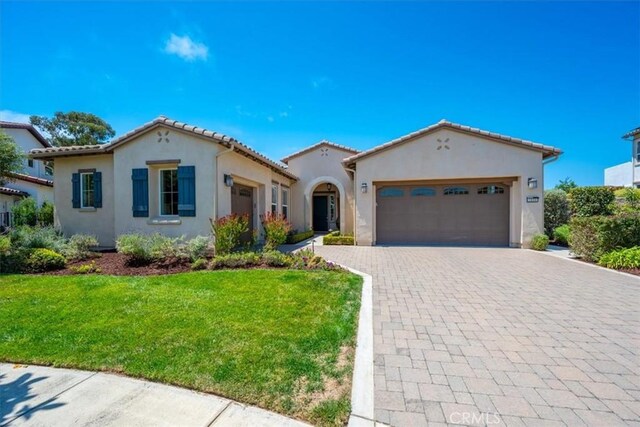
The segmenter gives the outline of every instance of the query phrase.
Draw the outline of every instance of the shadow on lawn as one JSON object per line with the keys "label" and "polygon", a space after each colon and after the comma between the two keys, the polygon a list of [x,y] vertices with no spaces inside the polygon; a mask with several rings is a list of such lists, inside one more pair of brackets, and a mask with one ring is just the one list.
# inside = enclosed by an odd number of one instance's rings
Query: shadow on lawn
{"label": "shadow on lawn", "polygon": [[31,391],[31,385],[49,378],[45,376],[34,378],[34,374],[26,373],[11,382],[7,382],[6,374],[0,374],[0,426],[6,425],[16,418],[21,417],[28,420],[34,412],[54,409],[64,405],[64,403],[55,403],[57,397],[53,397],[45,401],[32,406],[27,402],[39,396]]}

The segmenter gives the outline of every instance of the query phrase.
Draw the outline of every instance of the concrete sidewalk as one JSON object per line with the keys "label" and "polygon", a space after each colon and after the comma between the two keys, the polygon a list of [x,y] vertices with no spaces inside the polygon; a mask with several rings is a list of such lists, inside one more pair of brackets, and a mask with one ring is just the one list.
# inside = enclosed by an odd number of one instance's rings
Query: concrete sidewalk
{"label": "concrete sidewalk", "polygon": [[0,364],[0,426],[88,425],[165,426],[309,426],[302,422],[255,407],[242,405],[228,399],[171,386],[134,379],[112,374],[24,365]]}

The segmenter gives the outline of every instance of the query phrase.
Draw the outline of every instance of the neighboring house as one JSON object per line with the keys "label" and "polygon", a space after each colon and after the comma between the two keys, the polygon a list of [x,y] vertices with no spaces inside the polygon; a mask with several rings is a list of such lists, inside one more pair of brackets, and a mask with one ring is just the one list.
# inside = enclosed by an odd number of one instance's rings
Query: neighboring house
{"label": "neighboring house", "polygon": [[[45,165],[43,161],[30,158],[24,161],[23,167],[20,173],[12,174],[12,180],[0,187],[0,225],[7,225],[7,214],[13,205],[23,198],[32,196],[40,206],[44,201],[53,202],[54,195],[52,170]],[[13,139],[22,150],[26,153],[33,149],[46,148],[52,147],[43,136],[30,124],[0,121],[0,128]]]}
{"label": "neighboring house", "polygon": [[631,161],[627,162],[605,169],[604,174],[604,186],[629,187],[633,187],[640,188],[640,126],[623,135],[623,139],[631,141]]}
{"label": "neighboring house", "polygon": [[104,145],[37,149],[31,151],[31,158],[55,161],[57,184],[55,188],[56,220],[66,234],[79,233],[96,234],[102,245],[112,246],[117,235],[132,232],[159,232],[172,236],[191,236],[210,233],[209,219],[234,213],[250,215],[251,229],[262,232],[260,216],[267,211],[284,214],[298,231],[313,228],[317,231],[336,229],[355,234],[357,245],[416,243],[421,244],[438,244],[526,246],[533,235],[543,231],[543,164],[561,155],[560,149],[444,121],[363,152],[326,141],[322,141],[283,159],[284,166],[265,157],[230,137],[169,119],[162,116]]}

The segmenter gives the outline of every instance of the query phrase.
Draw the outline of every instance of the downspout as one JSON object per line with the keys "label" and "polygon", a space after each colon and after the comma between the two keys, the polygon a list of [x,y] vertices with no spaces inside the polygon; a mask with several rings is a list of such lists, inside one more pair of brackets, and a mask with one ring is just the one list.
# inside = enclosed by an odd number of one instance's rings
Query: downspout
{"label": "downspout", "polygon": [[544,160],[543,161],[543,166],[551,163],[559,159],[560,154],[556,154],[551,157],[552,158],[548,158]]}
{"label": "downspout", "polygon": [[225,154],[229,153],[234,151],[235,147],[236,146],[232,145],[225,150],[218,152],[215,156],[215,167],[214,190],[214,219],[215,221],[218,217],[218,170],[219,172],[218,165],[218,158]]}
{"label": "downspout", "polygon": [[357,170],[348,168],[345,166],[343,166],[345,170],[346,170],[353,173],[353,188],[354,204],[352,209],[353,211],[353,218],[352,222],[354,239],[354,245],[356,245],[357,240],[356,231],[357,227],[356,226],[356,209],[357,201],[356,203],[357,192],[356,171]]}

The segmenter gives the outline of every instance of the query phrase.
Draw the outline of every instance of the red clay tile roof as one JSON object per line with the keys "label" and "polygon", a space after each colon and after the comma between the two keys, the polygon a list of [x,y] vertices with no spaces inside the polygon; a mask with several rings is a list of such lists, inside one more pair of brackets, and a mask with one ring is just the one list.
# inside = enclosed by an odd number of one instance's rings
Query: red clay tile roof
{"label": "red clay tile roof", "polygon": [[625,134],[622,138],[625,139],[631,138],[637,136],[635,135],[640,135],[640,127],[636,127],[638,128],[633,129]]}
{"label": "red clay tile roof", "polygon": [[10,173],[9,176],[15,179],[33,183],[44,186],[53,187],[54,185],[52,180],[49,180],[32,176],[26,174],[18,173]]}
{"label": "red clay tile roof", "polygon": [[280,162],[287,163],[291,159],[295,157],[299,156],[315,149],[322,146],[329,146],[345,151],[351,152],[355,154],[360,152],[360,150],[355,149],[345,146],[331,142],[327,140],[322,140],[317,143],[298,151],[283,158]]}
{"label": "red clay tile roof", "polygon": [[19,190],[7,187],[0,187],[0,194],[4,194],[8,195],[24,197],[29,197],[29,193]]}
{"label": "red clay tile roof", "polygon": [[284,176],[293,180],[297,180],[298,178],[286,170],[284,166],[268,158],[235,139],[223,134],[170,119],[164,116],[160,116],[155,119],[146,123],[141,126],[130,131],[106,144],[98,145],[58,147],[43,149],[35,149],[30,151],[30,156],[34,158],[46,159],[56,157],[71,156],[89,154],[107,154],[111,153],[119,146],[128,142],[141,133],[157,126],[168,126],[183,131],[214,140],[224,146],[229,148],[233,147],[238,153],[245,156],[258,163],[263,165]]}
{"label": "red clay tile roof", "polygon": [[443,120],[437,123],[411,133],[383,144],[361,152],[353,156],[344,159],[342,164],[351,164],[360,159],[387,149],[442,128],[447,128],[458,131],[488,138],[497,141],[543,152],[543,158],[545,158],[562,154],[560,149],[550,146],[544,145],[530,141],[512,137],[451,122]]}
{"label": "red clay tile roof", "polygon": [[19,129],[23,129],[27,130],[45,147],[51,147],[51,145],[38,131],[35,127],[30,124],[4,121],[0,121],[0,128]]}

